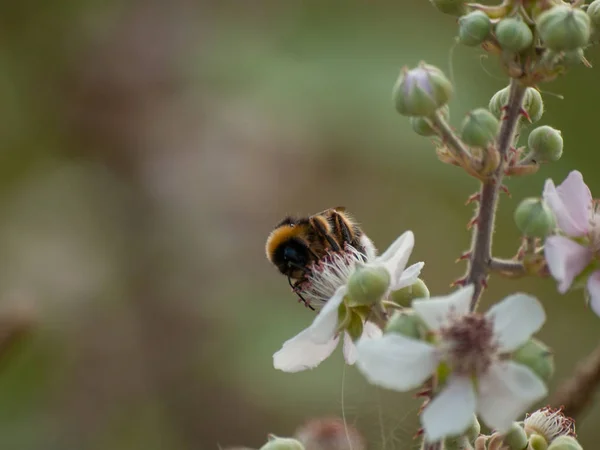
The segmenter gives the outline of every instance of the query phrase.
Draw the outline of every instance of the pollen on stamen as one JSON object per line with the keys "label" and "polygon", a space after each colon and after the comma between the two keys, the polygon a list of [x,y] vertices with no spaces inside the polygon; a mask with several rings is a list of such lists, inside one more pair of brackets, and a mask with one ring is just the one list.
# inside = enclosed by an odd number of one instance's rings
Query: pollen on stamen
{"label": "pollen on stamen", "polygon": [[304,297],[309,304],[317,309],[319,309],[333,296],[337,289],[346,283],[356,267],[357,264],[365,264],[368,260],[367,256],[350,245],[346,244],[343,250],[336,252],[330,252],[324,257],[310,267],[310,272],[304,281],[297,286],[296,291]]}
{"label": "pollen on stamen", "polygon": [[561,408],[555,409],[548,406],[527,415],[524,421],[524,429],[529,434],[536,433],[542,436],[549,443],[560,436],[567,436],[576,437],[575,427],[575,423],[573,419],[564,415]]}

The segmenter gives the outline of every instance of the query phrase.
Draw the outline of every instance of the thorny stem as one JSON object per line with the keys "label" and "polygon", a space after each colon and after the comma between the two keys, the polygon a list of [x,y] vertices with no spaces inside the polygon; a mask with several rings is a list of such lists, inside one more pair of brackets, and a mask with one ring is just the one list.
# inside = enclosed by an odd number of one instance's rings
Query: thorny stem
{"label": "thorny stem", "polygon": [[593,399],[593,395],[600,385],[600,345],[598,345],[588,357],[578,364],[571,378],[564,382],[558,389],[553,402],[557,407],[564,406],[564,414],[574,419],[581,415],[590,404]]}
{"label": "thorny stem", "polygon": [[513,143],[521,113],[522,103],[526,89],[517,79],[511,79],[509,96],[509,100],[497,140],[496,148],[500,156],[500,163],[493,175],[488,181],[483,182],[480,191],[480,199],[471,248],[471,256],[465,281],[466,285],[473,283],[475,288],[471,303],[471,311],[475,310],[486,280],[492,258],[491,254],[492,240],[499,189],[503,177],[505,156]]}

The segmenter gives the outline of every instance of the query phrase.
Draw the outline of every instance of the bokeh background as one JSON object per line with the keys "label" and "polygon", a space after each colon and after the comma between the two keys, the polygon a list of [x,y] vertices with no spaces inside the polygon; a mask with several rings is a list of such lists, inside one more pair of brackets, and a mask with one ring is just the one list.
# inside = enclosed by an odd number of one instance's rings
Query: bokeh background
{"label": "bokeh background", "polygon": [[[389,93],[401,66],[425,60],[453,73],[457,93],[451,104],[453,125],[458,125],[467,109],[483,106],[507,82],[497,64],[476,49],[453,47],[455,20],[434,10],[427,1],[318,0],[235,2],[176,0],[105,0],[55,1],[0,2],[0,448],[9,450],[154,449],[213,449],[235,445],[259,448],[269,432],[288,436],[308,418],[344,415],[348,424],[356,426],[373,449],[415,449],[417,400],[368,386],[354,368],[344,368],[340,352],[313,371],[288,375],[272,369],[272,353],[313,319],[312,313],[297,303],[286,282],[264,257],[264,242],[272,227],[286,214],[310,214],[332,206],[345,205],[382,250],[407,228],[416,233],[413,261],[425,260],[424,278],[433,294],[444,294],[465,267],[452,261],[470,244],[465,226],[473,211],[462,204],[478,185],[456,168],[438,163],[430,140],[413,135],[406,119],[395,114]],[[547,176],[561,181],[571,169],[580,168],[593,191],[600,193],[598,141],[598,70],[575,67],[567,77],[543,86],[547,112],[541,122],[562,129],[566,147],[562,161],[542,168],[537,175],[508,181],[513,198],[502,197],[494,253],[508,258],[520,244],[511,217],[519,198],[539,194]],[[493,277],[483,299],[486,306],[519,289],[538,295],[548,308],[548,323],[539,336],[556,351],[557,370],[552,388],[571,373],[575,363],[598,344],[599,319],[586,310],[581,292],[560,296],[551,280],[507,281]],[[580,420],[578,431],[584,446],[594,449],[599,437],[600,404]],[[586,53],[592,64],[600,61],[598,48]]]}

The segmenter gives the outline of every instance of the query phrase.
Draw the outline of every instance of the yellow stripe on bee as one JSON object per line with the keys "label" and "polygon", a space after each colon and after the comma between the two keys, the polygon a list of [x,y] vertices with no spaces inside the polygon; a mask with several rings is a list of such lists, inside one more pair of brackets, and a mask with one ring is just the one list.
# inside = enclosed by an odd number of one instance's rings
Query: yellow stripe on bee
{"label": "yellow stripe on bee", "polygon": [[299,226],[282,225],[271,232],[267,240],[266,245],[266,252],[267,258],[271,261],[273,261],[273,256],[276,250],[279,246],[293,238],[299,238],[303,240],[302,236],[305,227]]}

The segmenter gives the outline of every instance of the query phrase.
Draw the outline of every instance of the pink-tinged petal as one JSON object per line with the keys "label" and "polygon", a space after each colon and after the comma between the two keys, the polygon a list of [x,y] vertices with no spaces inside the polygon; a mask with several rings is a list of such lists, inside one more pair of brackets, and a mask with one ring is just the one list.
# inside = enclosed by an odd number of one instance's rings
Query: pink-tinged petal
{"label": "pink-tinged petal", "polygon": [[473,284],[460,288],[448,296],[434,297],[427,299],[413,301],[412,306],[415,311],[425,323],[430,330],[437,330],[448,324],[451,317],[463,315],[469,312],[470,304],[474,289]]}
{"label": "pink-tinged petal", "polygon": [[356,363],[357,367],[370,383],[389,389],[400,391],[407,391],[422,385],[434,372],[438,364],[438,360],[435,347],[423,342],[397,334],[390,333],[375,339],[359,339],[356,344],[358,356]]}
{"label": "pink-tinged petal", "polygon": [[379,257],[375,260],[375,264],[379,264],[386,268],[390,274],[391,285],[397,284],[403,272],[410,257],[414,244],[414,234],[410,231],[406,231]]}
{"label": "pink-tinged petal", "polygon": [[338,324],[338,308],[342,303],[347,291],[346,286],[341,286],[329,300],[325,304],[316,317],[311,325],[308,329],[313,342],[320,344],[324,344],[331,340],[336,335]]}
{"label": "pink-tinged petal", "polygon": [[437,441],[447,436],[453,436],[462,434],[474,422],[474,414],[476,410],[476,397],[472,381],[468,378],[455,376],[448,379],[447,384],[437,396],[426,407],[421,415],[421,420],[427,439],[432,442]]}
{"label": "pink-tinged petal", "polygon": [[570,236],[583,236],[588,232],[590,225],[590,220],[592,208],[592,198],[590,190],[584,182],[581,173],[577,171],[572,171],[557,189],[551,179],[546,181],[543,193],[543,198],[553,211],[556,217],[557,223],[560,229]]}
{"label": "pink-tinged petal", "polygon": [[493,306],[485,315],[493,321],[494,327],[494,334],[500,346],[499,350],[509,352],[516,349],[527,341],[533,334],[539,330],[545,321],[546,317],[545,313],[541,304],[536,298],[525,294],[518,293],[507,297],[501,302]]}
{"label": "pink-tinged petal", "polygon": [[534,373],[525,366],[509,361],[493,364],[485,374],[478,379],[478,400],[477,409],[481,418],[489,427],[502,432],[508,430],[514,421],[520,420],[530,406],[547,395],[547,387]]}
{"label": "pink-tinged petal", "polygon": [[[357,356],[356,346],[348,333],[344,333],[343,351],[346,363],[349,365],[353,365],[356,362]],[[363,326],[363,331],[360,339],[371,339],[378,338],[382,336],[382,330],[375,324],[371,322],[366,322]]]}
{"label": "pink-tinged petal", "polygon": [[590,299],[589,301],[589,305],[596,315],[600,316],[600,271],[595,271],[589,276],[587,283],[587,288]]}
{"label": "pink-tinged petal", "polygon": [[564,236],[551,236],[546,239],[544,247],[545,257],[549,270],[554,279],[558,282],[558,288],[559,292],[564,294],[570,287],[575,277],[581,273],[590,262],[592,258],[592,253],[590,249],[579,244]]}
{"label": "pink-tinged petal", "polygon": [[273,362],[276,369],[286,372],[297,372],[316,367],[331,354],[336,347],[338,342],[338,338],[334,338],[323,344],[317,344],[312,341],[309,330],[305,329],[297,335],[285,342],[280,350],[273,355]]}
{"label": "pink-tinged petal", "polygon": [[390,286],[390,290],[393,291],[398,290],[411,285],[417,281],[423,267],[425,263],[419,262],[410,266],[403,271],[400,277],[396,280],[392,280]]}

